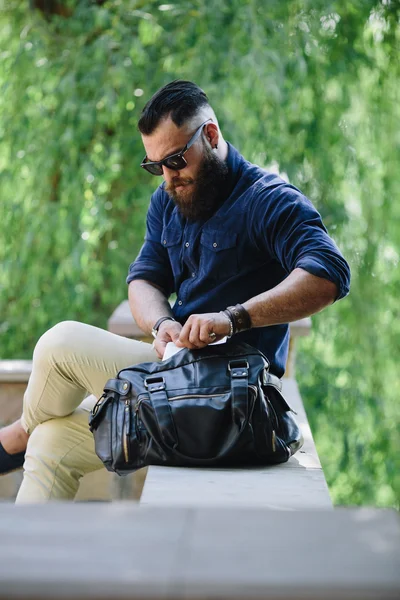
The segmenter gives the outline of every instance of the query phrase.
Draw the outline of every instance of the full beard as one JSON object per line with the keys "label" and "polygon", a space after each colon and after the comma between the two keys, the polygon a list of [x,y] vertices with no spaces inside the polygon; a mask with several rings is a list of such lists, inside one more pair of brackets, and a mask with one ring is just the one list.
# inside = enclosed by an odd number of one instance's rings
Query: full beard
{"label": "full beard", "polygon": [[[181,215],[189,221],[204,221],[210,218],[216,211],[226,198],[227,190],[227,184],[228,168],[226,163],[213,154],[211,150],[205,146],[205,156],[196,179],[192,179],[178,178],[170,184],[165,186],[165,190],[177,206]],[[177,193],[176,189],[181,183],[183,186],[181,192]]]}

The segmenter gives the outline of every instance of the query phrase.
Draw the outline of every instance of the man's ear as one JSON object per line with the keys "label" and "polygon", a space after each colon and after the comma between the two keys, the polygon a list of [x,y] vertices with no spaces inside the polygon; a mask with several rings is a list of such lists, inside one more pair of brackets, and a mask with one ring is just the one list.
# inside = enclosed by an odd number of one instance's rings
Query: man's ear
{"label": "man's ear", "polygon": [[209,123],[206,128],[206,133],[205,131],[207,141],[209,142],[212,149],[217,148],[219,139],[219,133],[217,125],[213,123]]}

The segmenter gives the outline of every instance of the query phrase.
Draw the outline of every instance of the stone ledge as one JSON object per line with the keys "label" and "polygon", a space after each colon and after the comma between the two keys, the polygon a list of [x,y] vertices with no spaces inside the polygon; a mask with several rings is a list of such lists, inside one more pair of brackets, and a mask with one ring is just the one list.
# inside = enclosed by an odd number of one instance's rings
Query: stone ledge
{"label": "stone ledge", "polygon": [[32,368],[32,360],[0,360],[0,382],[11,383],[18,382],[22,383],[27,382],[30,376]]}
{"label": "stone ledge", "polygon": [[18,599],[131,600],[229,600],[322,600],[393,600],[400,597],[400,523],[395,510],[349,509],[292,512],[221,508],[191,508],[140,507],[133,503],[111,503],[55,503],[44,506],[15,506],[0,503],[0,600]]}

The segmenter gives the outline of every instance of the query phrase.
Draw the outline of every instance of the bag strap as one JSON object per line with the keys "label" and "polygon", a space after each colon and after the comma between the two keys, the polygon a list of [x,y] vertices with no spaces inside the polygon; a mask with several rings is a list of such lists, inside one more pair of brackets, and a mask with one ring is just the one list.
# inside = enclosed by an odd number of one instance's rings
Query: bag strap
{"label": "bag strap", "polygon": [[178,440],[175,425],[173,419],[171,410],[167,395],[164,377],[156,375],[146,377],[144,383],[149,393],[152,405],[154,409],[157,425],[164,443],[170,448],[175,449],[178,444]]}

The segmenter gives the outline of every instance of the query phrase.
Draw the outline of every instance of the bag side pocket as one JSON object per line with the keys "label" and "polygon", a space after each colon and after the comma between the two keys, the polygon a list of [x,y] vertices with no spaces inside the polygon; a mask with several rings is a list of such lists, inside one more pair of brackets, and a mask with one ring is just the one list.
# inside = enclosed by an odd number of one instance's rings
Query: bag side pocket
{"label": "bag side pocket", "polygon": [[264,391],[268,402],[274,414],[276,425],[276,432],[275,445],[285,449],[288,454],[288,458],[301,448],[304,441],[300,430],[293,416],[294,412],[280,391],[273,386],[264,386]]}
{"label": "bag side pocket", "polygon": [[113,464],[112,439],[113,407],[113,397],[110,395],[103,395],[98,401],[91,411],[89,419],[89,427],[93,434],[95,445],[95,451],[97,455],[109,471],[114,471]]}

